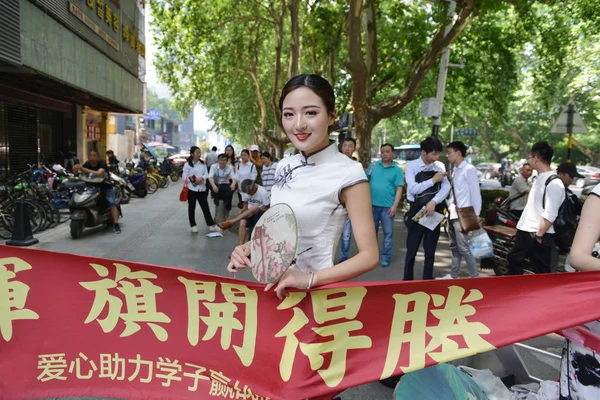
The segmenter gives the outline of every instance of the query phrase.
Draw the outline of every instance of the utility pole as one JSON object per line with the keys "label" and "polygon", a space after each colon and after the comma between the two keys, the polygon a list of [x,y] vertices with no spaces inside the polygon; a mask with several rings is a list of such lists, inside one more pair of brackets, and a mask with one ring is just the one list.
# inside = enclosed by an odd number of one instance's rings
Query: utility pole
{"label": "utility pole", "polygon": [[567,125],[566,125],[568,137],[567,162],[571,162],[571,153],[573,144],[573,140],[572,140],[574,121],[575,107],[573,103],[569,103],[567,109]]}
{"label": "utility pole", "polygon": [[[433,118],[432,135],[437,138],[439,135],[439,130],[441,122],[441,117],[442,113],[446,82],[447,72],[449,64],[450,50],[450,45],[444,49],[441,57],[439,75],[438,74],[437,92],[436,96],[439,106],[439,111],[438,116]],[[449,0],[449,3],[447,15],[451,22],[445,27],[445,36],[447,36],[453,25],[453,19],[455,12],[456,4],[456,0]]]}

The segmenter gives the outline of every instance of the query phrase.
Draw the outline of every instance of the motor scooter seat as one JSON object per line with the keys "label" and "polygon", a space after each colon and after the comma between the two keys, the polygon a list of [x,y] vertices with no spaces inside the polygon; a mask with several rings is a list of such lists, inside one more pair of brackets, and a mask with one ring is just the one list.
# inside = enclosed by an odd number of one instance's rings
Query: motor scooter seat
{"label": "motor scooter seat", "polygon": [[506,240],[510,240],[511,241],[515,239],[517,232],[517,228],[510,227],[503,225],[485,225],[484,228],[489,234],[495,236],[500,237]]}

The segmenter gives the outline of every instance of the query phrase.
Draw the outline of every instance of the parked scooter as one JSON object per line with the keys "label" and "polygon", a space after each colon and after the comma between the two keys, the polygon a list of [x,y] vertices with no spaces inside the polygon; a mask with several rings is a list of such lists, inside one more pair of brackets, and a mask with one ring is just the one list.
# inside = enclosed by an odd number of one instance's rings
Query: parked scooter
{"label": "parked scooter", "polygon": [[146,182],[147,175],[145,171],[138,169],[133,170],[133,163],[127,163],[125,170],[120,176],[128,181],[127,187],[132,191],[130,192],[141,198],[146,197],[148,193]]}
{"label": "parked scooter", "polygon": [[117,203],[122,204],[128,204],[134,191],[134,187],[126,180],[111,171],[109,174],[111,182],[113,185],[116,192]]}
{"label": "parked scooter", "polygon": [[[101,186],[105,178],[103,177],[91,174],[81,175],[80,180],[86,183],[84,186],[78,187],[69,204],[71,214],[70,233],[72,238],[76,239],[81,237],[85,226],[89,228],[99,226],[104,224],[109,225],[113,224],[111,208],[102,195]],[[120,204],[117,204],[120,216],[121,214]]]}
{"label": "parked scooter", "polygon": [[[519,218],[512,214],[508,208],[508,199],[504,201],[500,197],[494,200],[494,204],[491,209],[486,212],[484,230],[486,231],[493,243],[494,253],[493,257],[481,259],[480,266],[483,269],[493,269],[496,275],[506,275],[509,273],[507,257],[514,245],[517,232],[516,228]],[[529,260],[527,258],[523,269],[530,270]]]}

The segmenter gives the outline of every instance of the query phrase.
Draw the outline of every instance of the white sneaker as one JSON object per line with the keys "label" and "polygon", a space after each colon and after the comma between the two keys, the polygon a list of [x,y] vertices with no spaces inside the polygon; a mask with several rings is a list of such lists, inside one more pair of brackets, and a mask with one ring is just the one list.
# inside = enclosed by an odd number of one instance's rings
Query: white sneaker
{"label": "white sneaker", "polygon": [[198,233],[198,229],[197,226],[193,226],[192,228],[191,226],[191,232],[194,233]]}
{"label": "white sneaker", "polygon": [[212,232],[217,232],[221,233],[222,232],[221,228],[217,225],[212,225],[214,226],[209,227],[209,231]]}
{"label": "white sneaker", "polygon": [[442,277],[434,278],[437,279],[441,279],[439,280],[448,279],[455,279],[453,278],[452,278],[451,274],[448,274]]}

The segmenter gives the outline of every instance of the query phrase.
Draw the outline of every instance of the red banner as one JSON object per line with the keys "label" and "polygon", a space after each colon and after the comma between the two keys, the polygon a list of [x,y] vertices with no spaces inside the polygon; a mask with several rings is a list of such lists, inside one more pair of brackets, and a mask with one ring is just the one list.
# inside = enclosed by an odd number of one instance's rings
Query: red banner
{"label": "red banner", "polygon": [[344,389],[413,370],[486,351],[600,318],[600,309],[588,305],[600,303],[600,272],[432,281],[347,283],[295,293],[283,301],[263,290],[262,285],[173,268],[0,246],[0,398],[13,400],[46,397],[79,396],[105,396],[136,399],[297,399],[316,398],[329,399]]}

